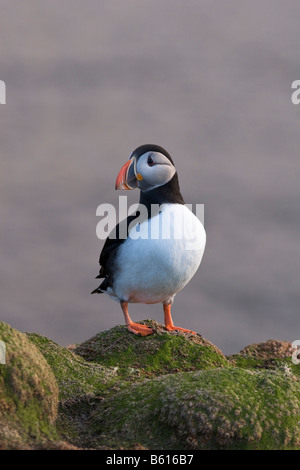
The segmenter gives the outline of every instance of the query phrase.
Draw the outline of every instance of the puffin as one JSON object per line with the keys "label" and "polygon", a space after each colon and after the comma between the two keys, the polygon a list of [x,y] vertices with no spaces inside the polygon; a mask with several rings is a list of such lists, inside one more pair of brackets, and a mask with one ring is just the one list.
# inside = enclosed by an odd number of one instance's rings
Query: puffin
{"label": "puffin", "polygon": [[105,293],[120,303],[128,331],[136,335],[145,336],[153,334],[154,330],[149,326],[139,322],[132,321],[128,311],[128,304],[133,303],[155,304],[163,303],[165,329],[169,331],[176,330],[193,334],[197,332],[174,325],[171,314],[171,308],[176,294],[185,287],[199,268],[205,248],[206,240],[206,233],[202,223],[185,204],[180,189],[177,171],[170,155],[162,146],[151,144],[146,144],[138,147],[132,152],[128,160],[122,167],[118,174],[115,185],[116,190],[140,189],[140,197],[137,211],[118,223],[106,239],[99,258],[100,270],[97,278],[103,279],[99,287],[90,293],[95,294]]}

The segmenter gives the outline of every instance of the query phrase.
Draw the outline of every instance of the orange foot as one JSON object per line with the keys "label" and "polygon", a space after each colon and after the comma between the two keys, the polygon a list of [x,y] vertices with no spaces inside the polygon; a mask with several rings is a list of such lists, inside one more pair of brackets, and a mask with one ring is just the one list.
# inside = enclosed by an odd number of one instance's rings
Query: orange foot
{"label": "orange foot", "polygon": [[171,314],[171,304],[164,304],[163,306],[164,310],[165,322],[165,328],[169,331],[177,331],[177,330],[189,333],[194,334],[196,335],[197,333],[193,331],[179,327],[176,327],[173,323],[172,317]]}
{"label": "orange foot", "polygon": [[128,313],[128,302],[125,301],[121,301],[120,304],[124,314],[125,321],[128,331],[137,335],[146,336],[154,333],[153,329],[143,324],[136,323],[132,321]]}
{"label": "orange foot", "polygon": [[145,325],[133,322],[130,322],[130,323],[126,325],[128,330],[129,331],[137,335],[145,336],[150,335],[154,333],[154,330],[151,328]]}
{"label": "orange foot", "polygon": [[177,330],[189,333],[194,334],[196,335],[197,333],[191,330],[182,328],[181,327],[177,327],[174,325],[173,325],[167,324],[169,325],[165,325],[166,329],[169,331],[179,331]]}

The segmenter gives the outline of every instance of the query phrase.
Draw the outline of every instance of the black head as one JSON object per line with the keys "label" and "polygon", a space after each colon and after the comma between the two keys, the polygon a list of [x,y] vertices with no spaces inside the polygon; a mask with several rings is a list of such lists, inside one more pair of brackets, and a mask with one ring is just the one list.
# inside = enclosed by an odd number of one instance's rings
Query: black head
{"label": "black head", "polygon": [[130,158],[134,156],[135,156],[137,160],[143,155],[149,152],[156,153],[160,153],[169,159],[169,160],[174,167],[174,163],[169,153],[162,147],[158,145],[154,144],[145,144],[138,147],[131,153]]}
{"label": "black head", "polygon": [[116,185],[116,189],[130,189],[139,188],[141,191],[141,200],[146,199],[153,201],[160,204],[166,202],[173,202],[184,203],[180,193],[177,172],[172,159],[168,152],[161,146],[153,144],[146,144],[136,148],[131,154],[128,162],[121,169],[117,178]]}

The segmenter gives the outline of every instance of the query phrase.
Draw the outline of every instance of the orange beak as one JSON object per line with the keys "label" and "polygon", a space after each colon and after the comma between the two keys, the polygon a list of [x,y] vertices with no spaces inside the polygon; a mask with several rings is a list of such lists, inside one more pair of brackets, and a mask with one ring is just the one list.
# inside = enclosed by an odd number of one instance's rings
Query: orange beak
{"label": "orange beak", "polygon": [[133,159],[131,159],[125,163],[122,167],[117,177],[115,187],[116,190],[130,190],[135,188],[131,187],[128,183],[128,175],[129,169],[133,163]]}

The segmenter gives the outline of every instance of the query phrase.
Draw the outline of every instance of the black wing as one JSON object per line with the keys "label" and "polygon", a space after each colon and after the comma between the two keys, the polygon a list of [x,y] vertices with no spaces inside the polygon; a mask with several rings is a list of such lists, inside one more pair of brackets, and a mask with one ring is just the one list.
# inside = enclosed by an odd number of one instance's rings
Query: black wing
{"label": "black wing", "polygon": [[134,221],[139,216],[138,212],[136,215],[129,216],[118,224],[106,240],[104,245],[100,254],[99,260],[100,268],[99,274],[95,279],[104,278],[104,280],[98,288],[91,292],[92,294],[97,293],[102,293],[107,290],[107,288],[113,286],[113,278],[114,274],[115,260],[117,255],[118,249],[121,245],[126,239],[128,235],[128,228],[132,221]]}

